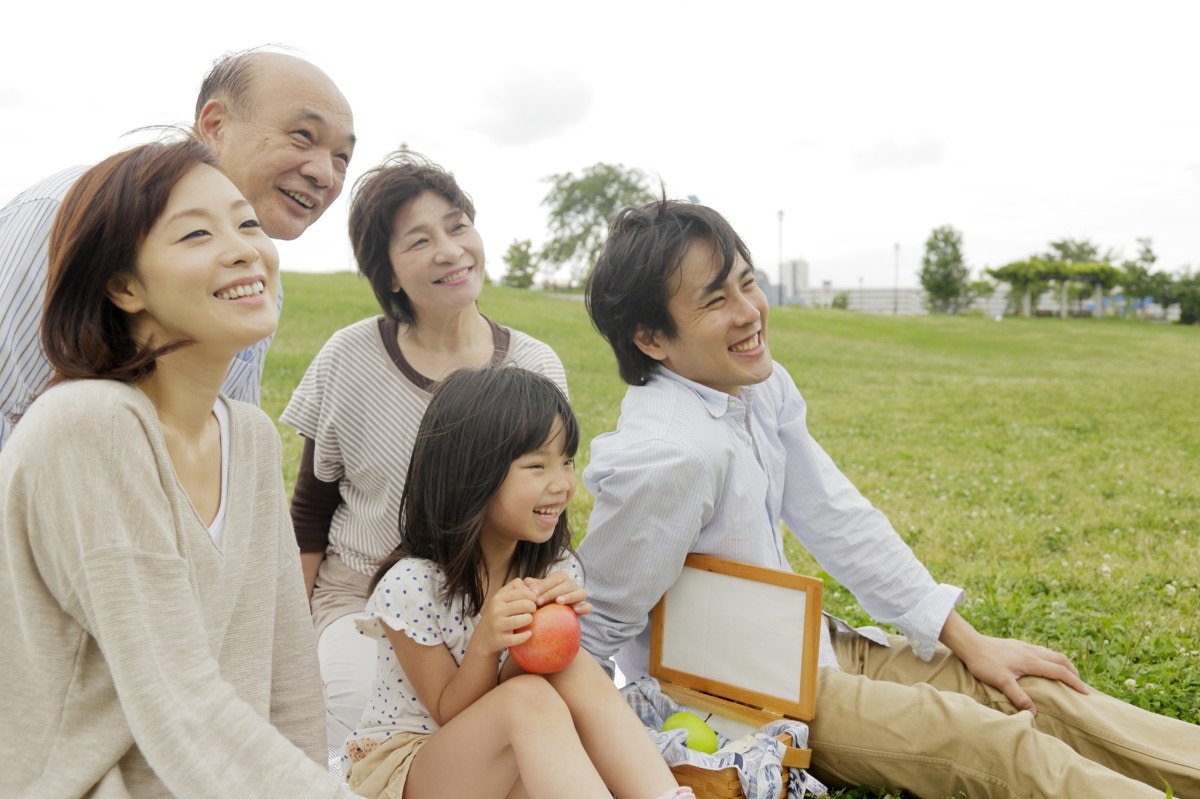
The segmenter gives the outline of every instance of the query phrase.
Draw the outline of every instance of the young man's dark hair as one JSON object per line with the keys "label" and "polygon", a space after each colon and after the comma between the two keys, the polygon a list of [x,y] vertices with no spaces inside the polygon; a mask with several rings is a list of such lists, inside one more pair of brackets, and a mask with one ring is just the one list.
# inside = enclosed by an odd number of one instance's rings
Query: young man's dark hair
{"label": "young man's dark hair", "polygon": [[690,245],[700,238],[712,244],[722,264],[711,285],[718,285],[725,281],[739,256],[749,265],[753,265],[748,249],[729,223],[717,212],[706,206],[664,198],[640,207],[625,208],[612,222],[605,246],[587,282],[585,300],[592,323],[613,348],[621,378],[630,385],[644,385],[657,362],[636,346],[635,337],[640,329],[659,332],[668,338],[676,337],[677,327],[668,309],[668,302],[675,289],[667,282],[677,274]]}

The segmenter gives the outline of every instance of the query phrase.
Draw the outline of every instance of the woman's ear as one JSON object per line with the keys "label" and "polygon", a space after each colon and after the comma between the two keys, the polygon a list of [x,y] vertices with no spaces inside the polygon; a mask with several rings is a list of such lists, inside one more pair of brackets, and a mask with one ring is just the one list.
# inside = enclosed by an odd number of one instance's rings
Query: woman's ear
{"label": "woman's ear", "polygon": [[146,308],[141,296],[141,287],[135,276],[128,272],[122,272],[110,278],[106,286],[106,294],[116,307],[128,314],[132,315],[140,312]]}
{"label": "woman's ear", "polygon": [[666,354],[660,342],[662,335],[659,331],[653,331],[639,324],[633,339],[636,346],[649,357],[658,361],[664,360]]}

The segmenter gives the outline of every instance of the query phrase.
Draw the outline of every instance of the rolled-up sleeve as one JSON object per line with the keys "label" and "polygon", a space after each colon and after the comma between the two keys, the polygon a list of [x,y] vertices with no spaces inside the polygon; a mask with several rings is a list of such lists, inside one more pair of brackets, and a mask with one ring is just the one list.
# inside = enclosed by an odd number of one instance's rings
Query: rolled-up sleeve
{"label": "rolled-up sleeve", "polygon": [[787,456],[782,493],[782,517],[789,528],[829,574],[852,592],[870,616],[880,622],[894,625],[907,637],[915,652],[925,660],[931,657],[948,614],[965,596],[961,588],[937,583],[881,511],[874,507],[838,468],[809,432],[806,423],[806,405],[791,380],[780,381],[784,392],[778,418],[778,438]]}

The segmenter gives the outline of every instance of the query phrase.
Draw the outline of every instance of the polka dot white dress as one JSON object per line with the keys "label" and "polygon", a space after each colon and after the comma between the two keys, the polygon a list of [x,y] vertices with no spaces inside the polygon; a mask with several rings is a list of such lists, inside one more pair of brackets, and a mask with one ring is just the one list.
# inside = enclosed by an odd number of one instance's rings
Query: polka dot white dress
{"label": "polka dot white dress", "polygon": [[[407,558],[393,565],[375,588],[368,600],[365,615],[356,618],[356,625],[363,634],[378,640],[377,668],[373,696],[365,708],[361,722],[347,742],[347,751],[373,750],[397,732],[432,733],[440,727],[421,702],[398,661],[386,635],[383,625],[404,633],[415,642],[430,646],[446,646],[457,664],[461,663],[478,618],[464,615],[461,600],[447,601],[441,597],[445,578],[441,569],[427,559]],[[579,585],[583,585],[582,572],[576,559],[569,557],[550,571],[565,570]]]}

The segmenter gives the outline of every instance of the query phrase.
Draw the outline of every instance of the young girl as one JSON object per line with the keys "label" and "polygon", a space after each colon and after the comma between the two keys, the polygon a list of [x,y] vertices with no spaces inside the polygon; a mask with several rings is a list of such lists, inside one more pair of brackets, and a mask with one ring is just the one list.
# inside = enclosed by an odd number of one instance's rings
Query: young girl
{"label": "young girl", "polygon": [[278,433],[260,409],[219,395],[234,355],[274,332],[277,323],[278,257],[249,203],[221,171],[212,152],[196,140],[150,143],[110,157],[86,172],[69,191],[53,225],[42,344],[56,371],[55,383],[33,403],[0,455],[0,703],[0,752],[5,753],[0,792],[3,796],[104,797],[350,797],[324,767],[320,685],[299,562],[285,504]]}
{"label": "young girl", "polygon": [[374,695],[346,746],[351,787],[365,796],[413,799],[432,797],[581,797],[633,799],[693,796],[689,788],[679,788],[648,734],[596,661],[583,651],[563,671],[545,675],[524,674],[506,654],[507,648],[529,639],[529,632],[519,632],[539,606],[553,602],[570,605],[579,615],[589,612],[579,564],[572,553],[566,511],[577,485],[572,461],[580,438],[577,423],[565,395],[549,379],[520,368],[502,366],[454,372],[437,388],[418,431],[402,499],[401,543],[376,571],[366,616],[358,617],[359,629],[380,641]]}

